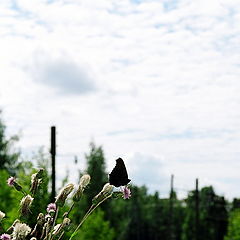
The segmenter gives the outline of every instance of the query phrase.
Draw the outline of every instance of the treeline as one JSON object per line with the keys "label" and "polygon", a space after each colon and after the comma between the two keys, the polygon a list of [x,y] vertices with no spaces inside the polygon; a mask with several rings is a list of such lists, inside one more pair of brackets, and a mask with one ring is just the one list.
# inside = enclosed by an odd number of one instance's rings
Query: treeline
{"label": "treeline", "polygon": [[[82,240],[159,240],[240,240],[240,199],[235,199],[230,203],[223,197],[216,194],[212,186],[204,187],[198,191],[194,190],[189,192],[186,199],[178,199],[176,192],[173,189],[170,193],[168,198],[162,199],[157,191],[155,194],[149,194],[145,186],[140,187],[132,185],[131,189],[132,193],[132,197],[128,200],[118,199],[111,199],[107,201],[96,211],[91,215],[83,225],[76,238]],[[34,171],[34,165],[46,169],[40,189],[41,193],[38,198],[34,199],[34,204],[31,208],[31,214],[28,218],[28,222],[36,219],[39,212],[46,213],[46,207],[50,202],[51,197],[50,188],[50,176],[48,156],[41,151],[34,157],[35,161],[20,161],[20,153],[13,148],[16,137],[10,139],[6,139],[5,132],[5,126],[0,121],[0,211],[5,212],[6,216],[5,220],[0,223],[0,235],[12,224],[13,220],[19,217],[19,202],[22,197],[20,193],[15,191],[6,184],[8,177],[12,175],[16,176],[23,189],[28,189],[31,175]],[[79,173],[79,179],[82,174],[87,172],[91,177],[91,183],[80,201],[70,214],[73,229],[77,225],[91,203],[93,197],[100,191],[102,187],[108,180],[108,175],[106,171],[103,149],[91,143],[89,152],[86,156],[86,169]],[[71,203],[70,199],[61,211],[64,212]],[[65,235],[63,239],[69,239],[69,235]],[[67,177],[62,184],[69,182]]]}

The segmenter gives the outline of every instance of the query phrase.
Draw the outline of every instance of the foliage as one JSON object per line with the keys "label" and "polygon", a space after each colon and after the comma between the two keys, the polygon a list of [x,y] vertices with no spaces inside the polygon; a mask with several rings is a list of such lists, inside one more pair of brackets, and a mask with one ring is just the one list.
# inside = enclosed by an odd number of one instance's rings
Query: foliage
{"label": "foliage", "polygon": [[199,223],[196,227],[196,206],[195,204],[196,194],[195,190],[190,192],[186,201],[187,205],[186,213],[186,217],[184,222],[183,229],[182,240],[194,239],[203,240],[207,239],[212,240],[222,240],[226,232],[227,222],[228,214],[227,216],[226,202],[224,198],[216,195],[212,187],[203,187],[199,193]]}
{"label": "foliage", "polygon": [[[13,136],[8,139],[7,139],[5,134],[6,128],[6,127],[1,119],[0,120],[0,169],[4,169],[8,170],[11,174],[14,174],[17,166],[16,164],[18,159],[20,155],[20,152],[15,150],[14,148],[14,144],[17,140],[18,142],[18,136]],[[0,117],[1,115],[1,110],[0,112]]]}
{"label": "foliage", "polygon": [[99,190],[108,180],[107,175],[105,169],[105,160],[103,151],[102,147],[96,147],[96,146],[93,142],[91,143],[90,144],[90,153],[85,155],[87,162],[87,167],[86,171],[92,178],[91,184],[89,186],[87,190],[87,202],[90,206],[93,197],[97,194]]}
{"label": "foliage", "polygon": [[240,209],[234,209],[236,210],[232,211],[230,215],[228,229],[226,237],[225,236],[224,240],[240,240]]}
{"label": "foliage", "polygon": [[114,239],[115,234],[113,228],[110,227],[110,223],[108,221],[104,220],[104,212],[100,209],[99,209],[91,215],[85,222],[82,227],[77,236],[79,240],[96,240],[94,239],[103,240],[110,240]]}

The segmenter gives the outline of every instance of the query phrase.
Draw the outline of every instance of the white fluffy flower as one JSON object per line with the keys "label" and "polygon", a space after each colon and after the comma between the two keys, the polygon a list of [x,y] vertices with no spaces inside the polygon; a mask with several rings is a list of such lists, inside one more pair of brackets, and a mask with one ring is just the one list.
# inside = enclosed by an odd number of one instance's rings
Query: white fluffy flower
{"label": "white fluffy flower", "polygon": [[35,199],[33,198],[29,195],[28,195],[24,197],[23,197],[20,203],[21,208],[20,209],[22,215],[27,215],[30,210],[31,205],[33,200]]}
{"label": "white fluffy flower", "polygon": [[5,212],[4,214],[1,210],[0,212],[0,222],[5,216]]}
{"label": "white fluffy flower", "polygon": [[27,225],[24,223],[16,223],[15,227],[14,225],[13,236],[13,240],[24,240],[29,233],[31,232],[31,228]]}

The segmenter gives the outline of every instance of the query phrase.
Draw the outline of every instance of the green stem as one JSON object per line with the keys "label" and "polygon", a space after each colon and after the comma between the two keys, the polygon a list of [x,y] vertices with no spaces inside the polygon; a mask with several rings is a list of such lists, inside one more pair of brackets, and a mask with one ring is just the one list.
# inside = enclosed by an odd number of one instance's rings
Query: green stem
{"label": "green stem", "polygon": [[75,204],[75,202],[73,202],[72,206],[70,208],[66,214],[65,216],[64,214],[64,217],[68,217],[68,216],[72,210]]}
{"label": "green stem", "polygon": [[73,240],[72,239],[75,235],[83,223],[92,212],[102,203],[107,199],[111,197],[111,195],[108,196],[98,203],[99,204],[93,205],[91,206],[85,215],[82,220],[74,231],[69,240]]}

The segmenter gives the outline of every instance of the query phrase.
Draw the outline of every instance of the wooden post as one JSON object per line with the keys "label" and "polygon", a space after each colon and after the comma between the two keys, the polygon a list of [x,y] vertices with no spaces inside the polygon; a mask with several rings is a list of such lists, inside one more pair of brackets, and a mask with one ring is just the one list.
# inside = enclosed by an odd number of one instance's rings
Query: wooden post
{"label": "wooden post", "polygon": [[55,165],[56,149],[56,128],[57,127],[53,126],[51,128],[51,150],[50,148],[52,167],[52,189],[51,198],[51,202],[54,202],[55,201],[56,183],[56,172]]}
{"label": "wooden post", "polygon": [[169,204],[169,238],[170,240],[174,240],[174,234],[173,219],[173,202],[174,186],[173,188],[174,180],[174,175],[171,175],[170,191]]}
{"label": "wooden post", "polygon": [[198,183],[198,179],[196,179],[196,183],[195,196],[195,240],[198,240],[199,238],[199,196]]}

